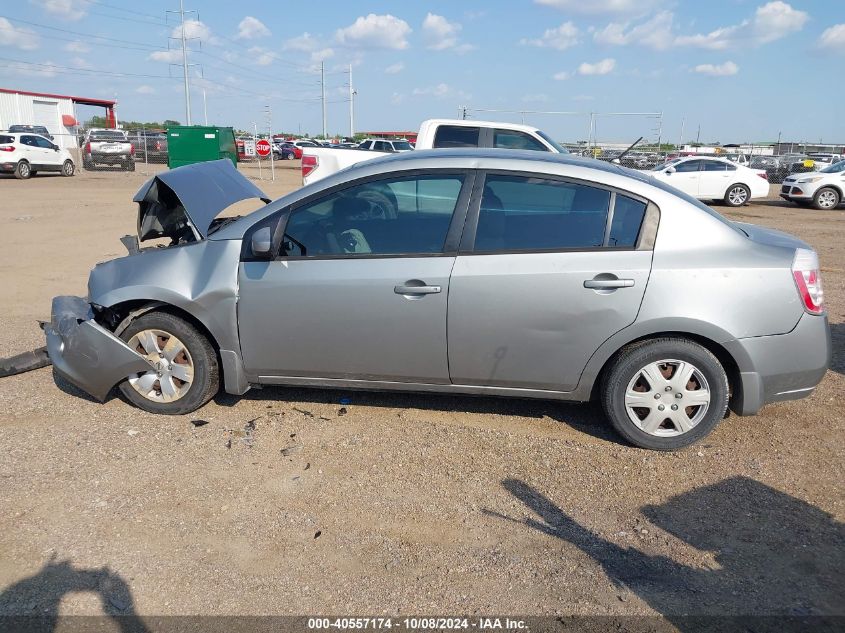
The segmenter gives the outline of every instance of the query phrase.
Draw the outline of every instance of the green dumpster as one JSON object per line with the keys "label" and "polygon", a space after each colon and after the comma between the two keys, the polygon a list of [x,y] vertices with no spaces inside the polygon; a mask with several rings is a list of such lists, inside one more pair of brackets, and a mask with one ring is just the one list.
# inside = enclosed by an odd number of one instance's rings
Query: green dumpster
{"label": "green dumpster", "polygon": [[177,126],[169,128],[167,132],[168,148],[168,167],[173,168],[194,163],[218,160],[222,158],[228,158],[237,166],[237,151],[234,133],[232,127],[200,126]]}

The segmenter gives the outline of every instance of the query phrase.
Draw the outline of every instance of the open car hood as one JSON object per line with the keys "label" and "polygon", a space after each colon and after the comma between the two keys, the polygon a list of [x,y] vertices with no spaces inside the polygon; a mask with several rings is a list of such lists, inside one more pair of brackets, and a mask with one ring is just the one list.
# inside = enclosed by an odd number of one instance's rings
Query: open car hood
{"label": "open car hood", "polygon": [[183,166],[158,174],[143,184],[132,200],[139,204],[138,227],[138,241],[163,237],[169,237],[178,242],[182,240],[191,241],[205,239],[215,217],[234,203],[251,198],[258,198],[266,203],[270,201],[262,191],[239,172],[229,159],[222,159],[214,161]]}

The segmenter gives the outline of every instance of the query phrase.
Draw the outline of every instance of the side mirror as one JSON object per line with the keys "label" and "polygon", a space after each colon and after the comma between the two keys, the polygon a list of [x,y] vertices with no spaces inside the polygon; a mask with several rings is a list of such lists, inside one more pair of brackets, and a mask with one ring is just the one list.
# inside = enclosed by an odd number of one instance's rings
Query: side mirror
{"label": "side mirror", "polygon": [[58,145],[53,144],[52,147],[53,150],[55,151],[59,151],[59,149],[60,149]]}
{"label": "side mirror", "polygon": [[669,166],[665,171],[665,173],[670,175],[674,173],[675,173],[676,169],[672,166]]}
{"label": "side mirror", "polygon": [[253,233],[251,240],[251,246],[252,254],[256,257],[264,259],[270,259],[273,254],[273,235],[270,227],[263,227]]}

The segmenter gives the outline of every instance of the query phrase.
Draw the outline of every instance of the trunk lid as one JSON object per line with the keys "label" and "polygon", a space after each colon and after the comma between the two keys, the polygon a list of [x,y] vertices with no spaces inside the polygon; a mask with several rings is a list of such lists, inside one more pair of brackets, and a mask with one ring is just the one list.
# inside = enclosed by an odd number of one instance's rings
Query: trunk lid
{"label": "trunk lid", "polygon": [[793,235],[780,231],[748,223],[734,222],[733,224],[747,235],[753,241],[759,243],[772,246],[785,247],[795,249],[802,248],[812,250],[812,247]]}

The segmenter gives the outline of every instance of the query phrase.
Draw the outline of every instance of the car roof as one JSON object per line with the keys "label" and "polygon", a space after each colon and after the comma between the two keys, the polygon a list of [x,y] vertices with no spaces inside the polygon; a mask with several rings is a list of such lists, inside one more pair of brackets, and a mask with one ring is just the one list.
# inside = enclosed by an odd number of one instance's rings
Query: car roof
{"label": "car roof", "polygon": [[504,128],[528,132],[534,132],[539,129],[535,126],[498,121],[491,121],[471,119],[430,119],[423,122],[422,126],[438,125],[444,125],[468,127],[483,127]]}

